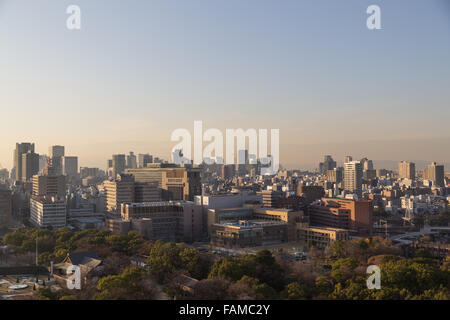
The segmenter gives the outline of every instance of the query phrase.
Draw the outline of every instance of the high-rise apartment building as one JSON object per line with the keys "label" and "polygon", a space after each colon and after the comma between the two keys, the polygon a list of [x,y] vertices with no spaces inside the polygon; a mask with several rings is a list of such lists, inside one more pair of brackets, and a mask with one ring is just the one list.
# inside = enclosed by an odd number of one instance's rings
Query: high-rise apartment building
{"label": "high-rise apartment building", "polygon": [[404,161],[402,161],[398,163],[399,178],[404,179],[409,179],[414,180],[415,178],[415,163]]}
{"label": "high-rise apartment building", "polygon": [[444,173],[444,165],[438,165],[435,161],[428,166],[428,167],[424,169],[423,174],[423,179],[433,181],[435,185],[441,187],[445,187],[444,178],[445,174]]}
{"label": "high-rise apartment building", "polygon": [[356,194],[361,198],[362,192],[362,181],[363,173],[361,164],[358,160],[344,163],[344,189],[349,192]]}
{"label": "high-rise apartment building", "polygon": [[344,161],[344,163],[350,162],[354,161],[353,160],[352,156],[345,156]]}
{"label": "high-rise apartment building", "polygon": [[13,178],[16,181],[23,181],[22,176],[22,159],[23,159],[22,155],[26,153],[30,152],[34,153],[35,147],[34,143],[16,143],[16,147],[14,151],[14,170],[15,174]]}

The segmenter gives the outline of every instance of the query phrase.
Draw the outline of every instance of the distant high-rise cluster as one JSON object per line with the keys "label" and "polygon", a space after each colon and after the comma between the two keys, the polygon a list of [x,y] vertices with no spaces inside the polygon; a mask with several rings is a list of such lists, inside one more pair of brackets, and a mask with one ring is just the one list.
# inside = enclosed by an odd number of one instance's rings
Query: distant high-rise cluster
{"label": "distant high-rise cluster", "polygon": [[423,179],[428,180],[429,180],[439,187],[443,187],[445,186],[444,181],[444,167],[443,165],[439,165],[435,162],[432,162],[428,167],[423,170]]}
{"label": "distant high-rise cluster", "polygon": [[35,143],[16,143],[16,147],[14,153],[14,169],[15,175],[14,180],[23,182],[30,181],[31,177],[39,172],[39,155],[35,153]]}
{"label": "distant high-rise cluster", "polygon": [[325,155],[324,158],[323,162],[319,163],[319,169],[320,173],[325,174],[327,174],[327,171],[335,169],[337,165],[336,161],[334,161],[331,155]]}
{"label": "distant high-rise cluster", "polygon": [[414,180],[415,178],[415,163],[404,161],[402,161],[398,163],[399,178],[404,179],[409,179]]}

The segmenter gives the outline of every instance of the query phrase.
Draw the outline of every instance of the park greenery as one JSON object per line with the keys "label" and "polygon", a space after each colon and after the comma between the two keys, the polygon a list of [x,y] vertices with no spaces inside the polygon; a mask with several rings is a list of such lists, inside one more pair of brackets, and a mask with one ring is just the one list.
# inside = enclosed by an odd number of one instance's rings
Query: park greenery
{"label": "park greenery", "polygon": [[[198,250],[181,243],[166,242],[162,240],[152,241],[134,232],[126,234],[114,234],[108,231],[92,230],[73,232],[65,228],[54,230],[39,230],[31,228],[20,228],[4,236],[2,242],[13,250],[13,255],[32,254],[35,250],[36,238],[38,234],[39,264],[47,266],[52,261],[56,263],[63,261],[69,252],[95,250],[103,260],[103,265],[89,274],[82,290],[76,291],[62,290],[54,293],[48,288],[38,288],[36,295],[39,300],[56,300],[95,299],[99,300],[172,298],[181,299],[328,299],[351,300],[359,299],[382,300],[390,299],[411,300],[450,300],[450,258],[436,259],[425,249],[416,250],[412,256],[405,257],[403,251],[388,240],[378,237],[346,241],[336,241],[324,250],[311,247],[307,261],[293,261],[290,255],[281,250],[274,252],[264,250],[239,257],[224,256]],[[374,263],[381,268],[381,289],[369,290],[366,285],[367,275],[366,268]],[[146,267],[139,267],[131,264],[131,258],[137,255],[146,258]],[[180,277],[198,280],[193,282],[191,291],[186,291]]]}

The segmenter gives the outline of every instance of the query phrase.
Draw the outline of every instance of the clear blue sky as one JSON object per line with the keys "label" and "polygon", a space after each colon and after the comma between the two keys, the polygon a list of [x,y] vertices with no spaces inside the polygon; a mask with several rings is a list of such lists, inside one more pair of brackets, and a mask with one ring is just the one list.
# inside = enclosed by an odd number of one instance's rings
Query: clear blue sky
{"label": "clear blue sky", "polygon": [[[375,160],[431,160],[450,163],[450,1],[444,0],[327,0],[304,1],[298,0],[176,0],[0,0],[0,104],[2,113],[0,131],[0,164],[10,169],[15,142],[36,142],[38,152],[46,153],[50,144],[63,144],[70,155],[79,155],[80,165],[103,166],[112,153],[149,152],[167,158],[174,143],[170,142],[170,132],[180,127],[192,130],[194,120],[203,120],[205,127],[230,128],[280,128],[281,163],[291,167],[309,166],[319,161],[323,154],[332,154],[339,160],[349,153],[357,158],[365,156]],[[82,31],[66,30],[66,8],[71,4],[80,5],[82,12]],[[380,5],[382,15],[382,30],[369,31],[366,26],[366,8],[372,4]]]}

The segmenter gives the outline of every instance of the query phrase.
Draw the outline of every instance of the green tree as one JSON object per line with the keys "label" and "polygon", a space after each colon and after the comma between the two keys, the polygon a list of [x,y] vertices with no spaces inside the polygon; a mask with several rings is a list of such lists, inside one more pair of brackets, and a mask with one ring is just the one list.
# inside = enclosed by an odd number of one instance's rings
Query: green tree
{"label": "green tree", "polygon": [[129,267],[121,275],[113,275],[102,278],[98,283],[97,288],[99,293],[94,296],[94,299],[99,300],[123,300],[146,299],[151,299],[152,297],[148,293],[143,285],[143,281],[147,278],[147,273],[145,269],[134,267]]}

